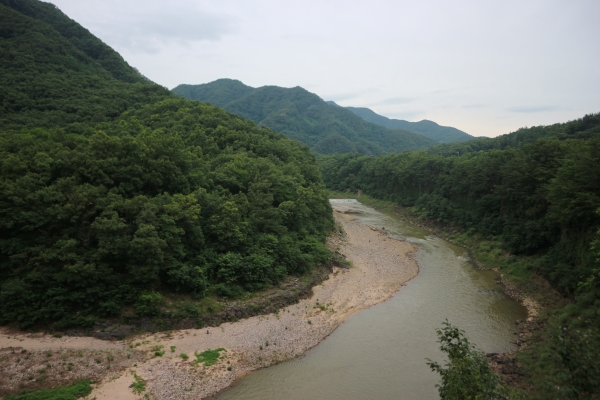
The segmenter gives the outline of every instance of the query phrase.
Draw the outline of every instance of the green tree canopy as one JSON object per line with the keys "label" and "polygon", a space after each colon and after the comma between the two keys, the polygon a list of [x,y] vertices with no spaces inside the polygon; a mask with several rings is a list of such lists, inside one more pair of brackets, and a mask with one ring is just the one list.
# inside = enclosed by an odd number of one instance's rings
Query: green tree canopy
{"label": "green tree canopy", "polygon": [[428,359],[428,366],[440,375],[441,383],[437,385],[441,400],[498,400],[507,399],[506,391],[500,384],[500,379],[492,371],[485,354],[476,350],[465,336],[464,332],[445,321],[442,329],[437,329],[438,341],[440,345],[440,350],[448,357],[448,362],[443,366]]}

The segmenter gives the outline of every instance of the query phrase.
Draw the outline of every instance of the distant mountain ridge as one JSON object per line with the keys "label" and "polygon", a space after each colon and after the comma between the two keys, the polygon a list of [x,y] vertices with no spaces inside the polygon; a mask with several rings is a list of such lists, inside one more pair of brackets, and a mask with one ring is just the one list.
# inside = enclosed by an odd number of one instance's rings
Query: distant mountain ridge
{"label": "distant mountain ridge", "polygon": [[514,148],[520,148],[524,146],[531,145],[541,140],[570,140],[574,139],[587,140],[600,135],[600,113],[586,115],[582,118],[564,123],[558,123],[546,126],[535,126],[527,128],[521,128],[513,132],[492,138],[484,137],[480,137],[466,142],[442,143],[427,149],[427,153],[445,156],[461,155],[466,153],[495,150],[503,150],[509,147]]}
{"label": "distant mountain ridge", "polygon": [[313,151],[324,154],[357,152],[371,155],[397,153],[407,150],[417,150],[433,146],[439,142],[422,135],[400,129],[390,129],[366,121],[349,110],[329,104],[316,95],[300,87],[288,88],[273,86],[266,86],[255,88],[248,86],[237,80],[221,79],[207,84],[193,85],[182,84],[171,90],[174,94],[188,99],[209,102],[235,114],[252,120],[275,131],[280,132],[309,146]]}
{"label": "distant mountain ridge", "polygon": [[391,119],[376,113],[369,108],[359,107],[345,107],[337,105],[334,101],[330,101],[327,103],[345,108],[367,121],[376,124],[380,125],[389,129],[401,129],[422,135],[430,138],[442,143],[460,142],[475,139],[475,137],[453,127],[442,126],[430,120],[424,120],[417,122],[411,122],[403,120]]}

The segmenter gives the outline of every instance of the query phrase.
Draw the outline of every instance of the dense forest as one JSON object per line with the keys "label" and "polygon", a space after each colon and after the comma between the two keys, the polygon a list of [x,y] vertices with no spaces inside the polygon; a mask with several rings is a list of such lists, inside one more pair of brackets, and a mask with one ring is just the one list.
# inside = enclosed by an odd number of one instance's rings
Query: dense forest
{"label": "dense forest", "polygon": [[[600,114],[592,114],[571,122],[544,127],[525,128],[503,137],[446,145],[442,148],[462,148],[464,153],[424,151],[374,157],[351,154],[324,156],[320,158],[326,184],[333,189],[354,191],[359,188],[365,193],[409,207],[421,218],[460,228],[468,234],[478,233],[484,240],[502,243],[496,251],[506,260],[506,269],[518,273],[535,273],[545,278],[574,304],[556,312],[556,317],[550,325],[561,333],[555,334],[549,354],[562,357],[558,367],[550,362],[539,364],[546,379],[551,376],[562,377],[561,384],[576,394],[599,393],[600,386],[596,373],[600,371],[600,185]],[[528,257],[529,262],[519,263],[519,257]]]}
{"label": "dense forest", "polygon": [[[512,254],[546,254],[547,261],[540,264],[540,272],[565,293],[575,293],[579,283],[589,278],[597,264],[590,246],[600,226],[600,216],[596,212],[600,204],[600,114],[593,114],[572,122],[560,125],[560,133],[552,136],[558,125],[523,129],[517,133],[524,136],[536,136],[545,130],[548,138],[535,141],[525,140],[522,146],[467,153],[460,156],[441,156],[423,151],[376,157],[367,157],[354,154],[327,156],[321,159],[326,184],[334,190],[359,189],[376,197],[391,200],[405,206],[416,207],[425,217],[478,231],[490,237],[500,236]],[[566,139],[570,137],[589,137],[589,139]],[[491,141],[501,142],[501,137]]]}
{"label": "dense forest", "polygon": [[513,148],[534,143],[541,139],[553,139],[557,140],[576,139],[588,139],[600,134],[599,118],[598,115],[588,115],[583,118],[566,123],[558,123],[548,126],[542,126],[518,129],[517,131],[492,138],[481,137],[465,142],[441,144],[428,148],[427,152],[431,154],[436,154],[442,156],[459,156],[469,152],[473,152],[493,150],[501,150],[511,147]]}
{"label": "dense forest", "polygon": [[221,79],[210,83],[199,85],[180,85],[172,90],[175,94],[188,99],[209,102],[237,115],[253,120],[258,124],[284,134],[307,145],[315,152],[325,154],[357,152],[361,154],[375,155],[422,149],[434,145],[437,141],[415,133],[399,129],[391,130],[366,121],[344,108],[329,104],[316,95],[300,87],[288,88],[269,86],[254,88],[245,85],[240,81],[228,79]]}
{"label": "dense forest", "polygon": [[57,329],[73,326],[92,326],[99,318],[118,316],[126,308],[141,316],[154,313],[163,294],[185,294],[200,298],[208,291],[223,296],[234,296],[278,283],[288,274],[301,274],[330,257],[323,243],[332,225],[331,211],[319,168],[308,148],[279,134],[210,105],[177,98],[164,88],[153,84],[124,62],[121,57],[51,4],[32,0],[1,0],[0,5],[1,92],[0,153],[0,324],[16,324],[22,328],[52,324]]}
{"label": "dense forest", "polygon": [[51,4],[31,1],[0,0],[0,69],[2,73],[0,77],[0,129],[19,129],[25,127],[53,127],[71,124],[110,121],[129,108],[153,102],[169,97],[169,92],[164,88],[149,81],[125,62],[121,56]]}
{"label": "dense forest", "polygon": [[[391,119],[376,113],[369,108],[359,107],[344,107],[367,121],[391,129],[402,129],[428,137],[442,143],[460,142],[472,140],[474,137],[462,131],[452,127],[442,126],[430,120],[424,120],[416,122],[410,122],[405,120]],[[328,103],[335,104],[333,101]]]}
{"label": "dense forest", "polygon": [[595,398],[600,391],[600,169],[600,114],[589,115],[574,121],[542,127],[526,128],[498,137],[443,144],[410,132],[388,129],[365,121],[350,111],[330,104],[301,88],[251,88],[237,81],[225,80],[197,86],[182,85],[174,90],[177,95],[212,102],[208,104],[183,99],[147,79],[123,60],[121,56],[51,4],[33,0],[0,0],[0,309],[0,323],[21,327],[91,327],[102,318],[155,316],[165,296],[199,299],[207,295],[234,297],[278,284],[286,276],[303,274],[331,257],[323,242],[334,224],[326,189],[361,191],[409,207],[419,217],[455,227],[501,246],[495,250],[511,271],[541,275],[571,303],[549,315],[547,350],[527,350],[553,398]]}

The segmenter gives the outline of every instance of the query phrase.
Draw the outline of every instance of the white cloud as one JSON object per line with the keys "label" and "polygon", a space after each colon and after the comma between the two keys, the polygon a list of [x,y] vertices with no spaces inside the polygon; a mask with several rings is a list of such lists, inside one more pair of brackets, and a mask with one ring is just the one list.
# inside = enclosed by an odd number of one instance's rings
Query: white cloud
{"label": "white cloud", "polygon": [[556,106],[551,106],[545,105],[547,106],[523,106],[511,107],[507,108],[507,111],[517,113],[531,113],[548,112],[555,111],[560,109],[560,107]]}
{"label": "white cloud", "polygon": [[[110,45],[121,51],[125,50],[135,53],[159,53],[165,46],[188,46],[192,43],[202,41],[219,41],[226,35],[236,31],[237,17],[213,11],[192,0],[166,2],[157,0],[147,0],[143,2],[126,2],[114,0],[106,0],[101,2],[94,0],[88,0],[83,4],[74,4],[69,0],[59,0],[54,2],[65,12],[71,9],[77,13],[81,13],[81,18],[77,20]],[[91,13],[85,12],[90,7],[94,7],[95,12]]]}
{"label": "white cloud", "polygon": [[376,105],[390,105],[405,104],[413,102],[417,99],[413,97],[392,97],[394,98],[389,98],[381,100],[375,103],[373,103],[374,107]]}

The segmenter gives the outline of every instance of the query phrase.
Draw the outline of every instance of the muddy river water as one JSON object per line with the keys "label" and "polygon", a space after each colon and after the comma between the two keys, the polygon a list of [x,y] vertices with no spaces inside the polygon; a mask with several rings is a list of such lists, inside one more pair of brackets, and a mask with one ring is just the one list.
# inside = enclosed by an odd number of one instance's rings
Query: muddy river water
{"label": "muddy river water", "polygon": [[495,281],[496,273],[489,271],[478,271],[470,261],[466,250],[431,235],[426,231],[408,224],[392,216],[383,214],[354,200],[331,200],[332,205],[350,206],[356,210],[359,222],[380,228],[384,227],[390,237],[414,243],[419,248],[415,256],[420,269],[419,275],[404,286],[388,301],[357,313],[347,319],[333,334],[300,358],[251,373],[228,390],[217,396],[218,400],[239,399],[434,399],[439,399],[435,385],[440,377],[428,369],[426,358],[441,362],[444,358],[438,349],[436,330],[446,320],[464,330],[471,342],[484,352],[500,352],[512,350],[515,337],[515,319],[526,319],[526,309],[517,302],[505,296]]}

